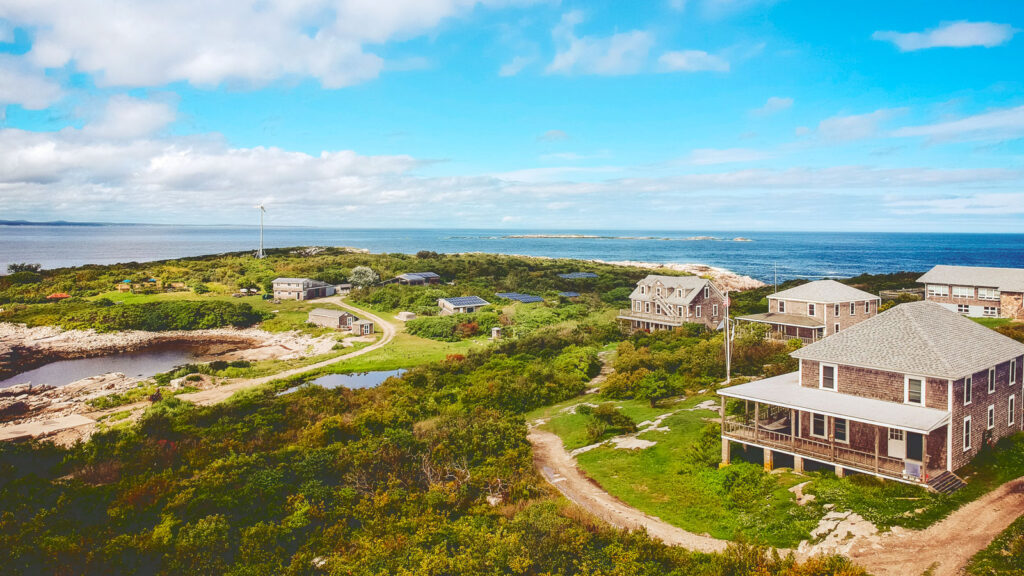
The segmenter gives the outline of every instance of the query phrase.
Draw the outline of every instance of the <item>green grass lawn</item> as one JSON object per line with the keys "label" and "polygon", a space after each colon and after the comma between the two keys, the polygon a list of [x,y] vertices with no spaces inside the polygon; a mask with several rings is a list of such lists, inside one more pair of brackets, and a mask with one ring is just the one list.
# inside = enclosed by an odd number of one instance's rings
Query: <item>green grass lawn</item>
{"label": "green grass lawn", "polygon": [[1008,318],[970,318],[980,324],[987,327],[994,329],[999,327],[1004,326],[1013,322],[1013,320]]}
{"label": "green grass lawn", "polygon": [[987,576],[991,575],[1024,576],[1024,516],[1022,516],[1013,523],[986,548],[979,552],[969,561],[964,571],[969,576]]}
{"label": "green grass lawn", "polygon": [[392,342],[386,346],[357,357],[334,364],[325,369],[324,373],[342,373],[407,368],[443,360],[450,354],[464,354],[473,349],[485,348],[490,343],[485,339],[474,339],[455,342],[442,342],[418,337],[399,331]]}

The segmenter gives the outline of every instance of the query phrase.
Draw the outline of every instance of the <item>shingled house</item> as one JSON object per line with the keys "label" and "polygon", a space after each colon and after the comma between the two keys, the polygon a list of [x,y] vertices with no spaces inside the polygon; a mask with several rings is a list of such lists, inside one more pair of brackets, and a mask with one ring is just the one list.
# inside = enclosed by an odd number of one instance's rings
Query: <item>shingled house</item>
{"label": "shingled house", "polygon": [[726,398],[744,401],[743,419],[725,418],[722,430],[723,464],[729,463],[729,443],[735,442],[764,449],[766,467],[771,467],[775,453],[793,456],[795,469],[803,470],[804,459],[834,465],[838,475],[847,469],[913,483],[927,483],[942,491],[959,486],[962,482],[952,474],[970,461],[979,451],[986,435],[996,440],[1022,429],[1021,388],[1024,345],[932,302],[905,303],[790,354],[800,361],[799,371],[719,390],[724,415]]}
{"label": "shingled house", "polygon": [[448,315],[464,313],[472,313],[489,304],[486,300],[476,296],[463,296],[461,297],[455,297],[443,298],[438,300],[439,310],[439,315],[443,316]]}
{"label": "shingled house", "polygon": [[1024,320],[1024,269],[938,265],[919,278],[918,282],[926,285],[925,295],[927,300],[938,303],[963,315],[974,317],[1000,317]]}
{"label": "shingled house", "polygon": [[797,337],[805,343],[810,343],[850,327],[877,314],[880,303],[880,297],[833,280],[819,280],[791,288],[768,296],[769,311],[765,313],[742,316],[736,320],[770,325],[772,338],[786,340]]}
{"label": "shingled house", "polygon": [[337,330],[346,330],[350,328],[353,322],[359,319],[349,312],[344,310],[316,308],[309,312],[307,322],[313,324]]}
{"label": "shingled house", "polygon": [[330,296],[335,293],[335,287],[324,282],[307,278],[294,278],[282,277],[272,281],[274,298],[281,299],[306,300]]}
{"label": "shingled house", "polygon": [[719,329],[724,325],[725,315],[725,298],[721,291],[709,280],[695,276],[677,276],[649,275],[638,282],[637,286],[630,295],[631,306],[630,310],[620,310],[618,319],[627,322],[631,331],[644,330],[649,331],[674,328],[686,323],[701,323],[712,329]]}
{"label": "shingled house", "polygon": [[419,285],[436,284],[440,283],[441,277],[437,274],[433,272],[419,272],[415,273],[404,273],[382,283],[383,284]]}

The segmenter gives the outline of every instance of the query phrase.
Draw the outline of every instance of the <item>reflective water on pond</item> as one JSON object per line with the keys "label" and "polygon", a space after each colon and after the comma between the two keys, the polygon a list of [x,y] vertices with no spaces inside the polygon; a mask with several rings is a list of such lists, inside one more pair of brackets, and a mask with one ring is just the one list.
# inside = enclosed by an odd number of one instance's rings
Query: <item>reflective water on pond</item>
{"label": "reflective water on pond", "polygon": [[199,356],[199,349],[193,344],[176,344],[159,346],[137,351],[87,358],[56,361],[0,381],[0,388],[27,383],[42,385],[62,386],[89,377],[118,371],[130,377],[149,377],[186,363],[196,361]]}
{"label": "reflective water on pond", "polygon": [[396,370],[363,372],[342,374],[331,374],[320,377],[298,386],[292,387],[278,394],[280,395],[290,393],[307,384],[311,384],[330,389],[341,387],[352,389],[369,388],[377,386],[389,378],[401,376],[407,371],[401,368]]}

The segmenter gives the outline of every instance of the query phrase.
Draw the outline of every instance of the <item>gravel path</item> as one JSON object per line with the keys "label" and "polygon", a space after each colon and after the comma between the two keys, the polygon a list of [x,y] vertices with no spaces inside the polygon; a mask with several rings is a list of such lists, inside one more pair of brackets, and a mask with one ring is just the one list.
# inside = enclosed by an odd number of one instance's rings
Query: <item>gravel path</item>
{"label": "gravel path", "polygon": [[380,340],[371,345],[356,351],[314,364],[289,370],[264,377],[236,381],[213,388],[193,393],[181,394],[175,397],[201,405],[209,405],[218,403],[225,400],[239,390],[250,388],[276,380],[312,371],[371,352],[389,344],[395,336],[396,330],[394,325],[369,312],[344,303],[337,297],[319,299],[318,302],[329,302],[349,310],[362,318],[366,318],[371,320],[381,327],[383,334]]}

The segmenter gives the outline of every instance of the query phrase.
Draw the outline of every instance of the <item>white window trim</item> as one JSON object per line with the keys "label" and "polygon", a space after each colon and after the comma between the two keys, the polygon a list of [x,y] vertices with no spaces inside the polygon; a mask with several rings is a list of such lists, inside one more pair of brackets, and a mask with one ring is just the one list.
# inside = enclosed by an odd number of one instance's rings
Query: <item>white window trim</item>
{"label": "white window trim", "polygon": [[835,323],[834,326],[834,333],[838,333],[840,330],[840,325],[839,323]]}
{"label": "white window trim", "polygon": [[710,296],[710,288],[707,286],[704,287],[704,292],[703,297],[705,298],[709,298]]}
{"label": "white window trim", "polygon": [[778,313],[785,313],[785,302],[781,300],[778,300],[777,309],[778,309]]}
{"label": "white window trim", "polygon": [[657,296],[661,296],[661,287],[656,287],[656,294]]}
{"label": "white window trim", "polygon": [[[819,389],[831,391],[838,391],[838,366],[834,364],[819,363]],[[833,370],[833,388],[824,388],[823,384],[824,368],[830,366]]]}
{"label": "white window trim", "polygon": [[836,428],[835,423],[836,420],[842,420],[845,422],[846,438],[845,440],[840,440],[837,438],[835,438],[835,442],[843,444],[849,445],[850,441],[850,422],[848,419],[838,418],[839,419],[832,417],[832,423],[833,435]]}
{"label": "white window trim", "polygon": [[[819,438],[828,439],[829,425],[828,417],[822,414],[812,413],[812,417],[810,422],[809,431],[810,435],[815,438]],[[824,434],[822,435],[815,434],[814,429],[815,422],[815,418],[820,416],[824,421]]]}
{"label": "white window trim", "polygon": [[650,302],[645,302],[644,305],[645,310],[643,311],[646,313],[650,313]]}
{"label": "white window trim", "polygon": [[856,303],[852,302],[850,302],[850,307],[849,305],[850,311],[850,315],[852,316],[856,314]]}
{"label": "white window trim", "polygon": [[719,313],[719,308],[718,304],[713,304],[713,317],[717,317]]}
{"label": "white window trim", "polygon": [[995,405],[989,405],[987,411],[986,415],[987,421],[986,419],[987,430],[991,430],[995,428]]}
{"label": "white window trim", "polygon": [[965,416],[962,432],[962,443],[964,452],[971,450],[973,438],[973,433],[971,429],[971,424],[972,420],[971,416]]}
{"label": "white window trim", "polygon": [[841,305],[837,303],[837,304],[834,305],[834,316],[838,317],[839,316],[841,315]]}
{"label": "white window trim", "polygon": [[1016,358],[1010,359],[1009,385],[1015,385],[1016,381],[1017,363]]}
{"label": "white window trim", "polygon": [[816,315],[816,307],[815,303],[808,303],[807,306],[807,311],[808,315],[812,317]]}
{"label": "white window trim", "polygon": [[[973,375],[965,376],[964,383],[964,387],[963,406],[967,406],[973,403]],[[968,393],[970,397],[968,399]]]}
{"label": "white window trim", "polygon": [[[926,398],[927,380],[924,376],[905,375],[904,386],[904,403],[912,405],[926,406]],[[921,380],[921,403],[915,403],[909,402],[909,379]]]}
{"label": "white window trim", "polygon": [[950,287],[947,285],[936,285],[929,284],[927,287],[927,295],[930,296],[948,297],[950,293]]}
{"label": "white window trim", "polygon": [[[973,287],[967,286],[952,286],[952,290],[951,293],[953,298],[968,299],[973,299],[975,293]],[[965,291],[970,291],[969,295],[964,294]],[[958,291],[960,292],[958,295]]]}
{"label": "white window trim", "polygon": [[993,367],[988,369],[987,376],[987,389],[989,394],[995,393],[996,389],[996,371],[995,367]]}
{"label": "white window trim", "polygon": [[695,310],[695,315],[698,319],[699,318],[701,317],[702,313],[701,305],[696,305]]}
{"label": "white window trim", "polygon": [[[902,429],[894,428],[888,428],[888,440],[894,440],[902,442],[905,441],[905,434]],[[893,432],[898,433],[898,438],[894,438]]]}
{"label": "white window trim", "polygon": [[1015,418],[1016,406],[1015,395],[1010,395],[1008,402],[1008,414],[1007,425],[1012,427],[1015,423]]}
{"label": "white window trim", "polygon": [[869,301],[865,301],[864,306],[864,310],[865,314],[869,314],[870,312],[870,306],[871,302]]}

